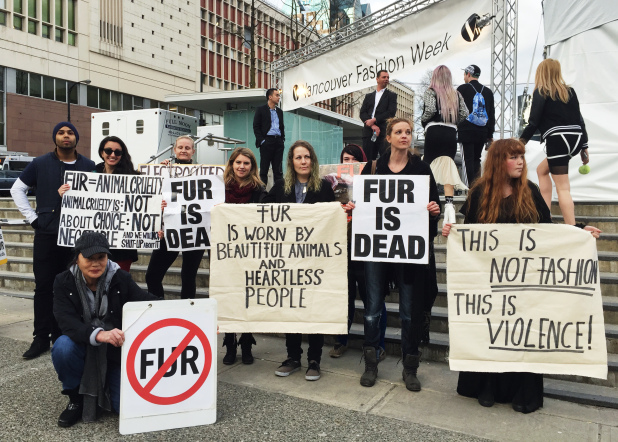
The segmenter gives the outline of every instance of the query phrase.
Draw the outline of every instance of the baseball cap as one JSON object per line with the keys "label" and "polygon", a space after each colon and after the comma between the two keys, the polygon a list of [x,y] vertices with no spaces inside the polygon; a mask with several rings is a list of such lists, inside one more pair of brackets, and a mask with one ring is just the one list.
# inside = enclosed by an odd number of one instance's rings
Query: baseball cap
{"label": "baseball cap", "polygon": [[476,65],[468,65],[464,70],[464,72],[469,74],[473,76],[474,77],[478,77],[481,75],[481,71],[479,67]]}
{"label": "baseball cap", "polygon": [[82,254],[85,258],[89,258],[95,254],[104,253],[110,255],[109,244],[104,235],[100,233],[91,231],[85,231],[76,241],[74,247],[76,254]]}

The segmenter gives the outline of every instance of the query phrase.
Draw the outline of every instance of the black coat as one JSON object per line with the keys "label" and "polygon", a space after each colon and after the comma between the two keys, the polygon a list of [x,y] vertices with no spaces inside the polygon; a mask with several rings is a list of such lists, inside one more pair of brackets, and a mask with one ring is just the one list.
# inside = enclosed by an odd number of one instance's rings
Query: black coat
{"label": "black coat", "polygon": [[[256,108],[253,124],[253,129],[256,140],[256,147],[259,148],[266,137],[267,134],[271,127],[272,122],[270,110],[268,104]],[[283,111],[278,107],[275,108],[279,121],[279,127],[283,141],[285,141],[285,132],[283,115]]]}
{"label": "black coat", "polygon": [[[90,336],[97,327],[84,322],[83,315],[83,309],[80,297],[78,293],[74,277],[69,269],[56,276],[54,283],[54,293],[53,312],[62,334],[66,335],[78,344],[90,345]],[[115,328],[122,329],[122,309],[125,303],[136,301],[151,301],[158,300],[158,298],[143,290],[135,283],[127,272],[118,269],[112,278],[108,294],[108,313],[105,319],[106,330],[111,330]],[[108,346],[108,359],[120,363],[120,348]]]}
{"label": "black coat", "polygon": [[[294,189],[288,194],[285,193],[284,188],[284,180],[278,180],[271,189],[269,193],[262,199],[261,203],[296,203],[296,197]],[[320,189],[318,192],[312,191],[308,189],[303,204],[311,204],[323,202],[330,202],[335,201],[335,194],[329,182],[322,178],[322,184]]]}
{"label": "black coat", "polygon": [[[387,120],[395,116],[397,109],[397,94],[386,89],[383,94],[378,104],[375,112],[376,124],[380,129],[381,135],[386,133]],[[360,119],[364,122],[372,118],[373,109],[375,104],[376,90],[371,93],[365,95],[360,111]],[[362,137],[371,137],[373,132],[370,127],[364,124]]]}

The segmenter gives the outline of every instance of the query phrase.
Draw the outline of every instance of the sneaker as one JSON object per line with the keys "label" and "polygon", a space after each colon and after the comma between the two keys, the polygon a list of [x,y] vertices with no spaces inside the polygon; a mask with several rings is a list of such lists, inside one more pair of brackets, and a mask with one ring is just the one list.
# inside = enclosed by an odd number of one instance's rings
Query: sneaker
{"label": "sneaker", "polygon": [[330,350],[329,355],[330,357],[334,358],[338,358],[344,354],[347,350],[347,346],[340,343],[336,343],[334,347]]}
{"label": "sneaker", "polygon": [[309,381],[315,381],[319,380],[321,376],[320,373],[320,368],[319,364],[315,361],[311,360],[313,361],[309,361],[309,365],[307,370],[306,372],[305,379]]}
{"label": "sneaker", "polygon": [[22,355],[24,359],[33,359],[39,356],[44,353],[50,349],[50,343],[49,338],[45,339],[43,338],[35,337],[29,349]]}
{"label": "sneaker", "polygon": [[296,361],[289,358],[283,362],[281,366],[276,369],[275,373],[277,376],[286,377],[300,369],[301,365],[300,361]]}

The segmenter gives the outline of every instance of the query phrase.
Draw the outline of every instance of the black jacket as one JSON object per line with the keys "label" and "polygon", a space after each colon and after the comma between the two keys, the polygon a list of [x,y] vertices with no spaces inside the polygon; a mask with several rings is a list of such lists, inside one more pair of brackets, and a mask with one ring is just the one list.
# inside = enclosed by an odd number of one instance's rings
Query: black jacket
{"label": "black jacket", "polygon": [[[273,186],[268,194],[262,199],[261,203],[296,203],[296,197],[294,189],[287,195],[284,191],[284,180],[278,180]],[[335,201],[335,194],[329,182],[324,179],[322,179],[321,189],[317,192],[308,190],[303,203],[306,204],[310,204],[324,202],[330,202]]]}
{"label": "black jacket", "polygon": [[472,80],[468,83],[461,84],[457,89],[461,94],[468,110],[471,113],[473,109],[473,99],[477,92],[481,92],[485,102],[486,111],[488,116],[488,120],[485,126],[478,126],[467,120],[465,120],[458,125],[458,132],[472,131],[485,132],[488,139],[493,139],[495,128],[495,114],[494,97],[493,93],[488,87],[483,85],[476,80]]}
{"label": "black jacket", "polygon": [[[54,289],[53,312],[62,334],[66,335],[78,344],[90,345],[90,336],[97,327],[83,322],[83,308],[77,289],[74,276],[69,269],[55,276]],[[108,296],[108,314],[105,320],[107,331],[115,328],[122,329],[122,309],[125,303],[135,301],[151,301],[158,300],[158,298],[143,290],[134,282],[129,274],[118,268],[111,281]],[[120,363],[120,349],[110,345],[107,352],[108,359]]]}
{"label": "black jacket", "polygon": [[[387,120],[394,117],[397,110],[397,94],[387,89],[386,88],[378,104],[375,112],[376,124],[380,129],[380,134],[385,134],[386,130]],[[376,91],[373,91],[365,96],[360,111],[360,118],[363,123],[372,118],[373,109],[375,104]],[[373,132],[370,127],[364,124],[362,137],[371,137]]]}
{"label": "black jacket", "polygon": [[[253,129],[256,140],[256,146],[258,149],[261,145],[271,127],[272,122],[269,105],[267,104],[256,108],[253,124]],[[279,127],[282,139],[285,141],[285,132],[283,115],[283,111],[278,107],[275,108],[279,121]]]}

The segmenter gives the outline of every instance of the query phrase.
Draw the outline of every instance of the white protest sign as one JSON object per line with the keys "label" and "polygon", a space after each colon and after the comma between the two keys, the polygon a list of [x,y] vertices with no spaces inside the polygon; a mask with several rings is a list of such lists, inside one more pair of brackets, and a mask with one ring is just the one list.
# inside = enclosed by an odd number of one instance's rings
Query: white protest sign
{"label": "white protest sign", "polygon": [[8,263],[7,262],[7,256],[4,239],[1,228],[0,229],[0,265]]}
{"label": "white protest sign", "polygon": [[222,176],[217,175],[177,178],[165,178],[163,186],[163,198],[166,202],[167,206],[164,211],[164,231],[168,251],[183,251],[203,249],[210,249],[211,242],[210,235],[210,212],[213,206],[225,202],[225,187]]}
{"label": "white protest sign", "polygon": [[72,187],[63,195],[61,207],[60,225],[57,243],[60,246],[72,247],[84,231],[95,231],[105,235],[112,249],[159,249],[159,240],[157,234],[161,227],[161,200],[162,178],[136,175],[105,174],[65,171],[65,182]]}
{"label": "white protest sign", "polygon": [[429,175],[408,175],[399,177],[395,175],[354,176],[354,199],[356,206],[353,213],[352,236],[352,260],[359,261],[395,262],[405,263],[428,264],[428,254],[429,218],[427,207],[429,200]]}
{"label": "white protest sign", "polygon": [[157,164],[141,164],[138,166],[138,170],[142,175],[157,176],[164,176],[179,177],[203,175],[224,175],[225,165],[184,164],[173,164],[169,165]]}
{"label": "white protest sign", "polygon": [[604,322],[596,242],[590,233],[572,226],[549,224],[475,224],[463,225],[453,224],[447,243],[447,281],[450,348],[449,357],[450,369],[458,371],[508,372],[528,372],[585,376],[606,379],[608,370]]}
{"label": "white protest sign", "polygon": [[219,331],[224,332],[265,332],[347,334],[347,239],[346,216],[339,203],[319,203],[315,204],[222,204],[213,209],[211,265],[209,295],[219,302]]}
{"label": "white protest sign", "polygon": [[211,299],[151,302],[133,302],[125,304],[123,310],[123,329],[125,333],[125,341],[122,347],[121,388],[119,430],[121,434],[128,434],[210,424],[216,422],[217,353],[216,328],[217,302]]}

